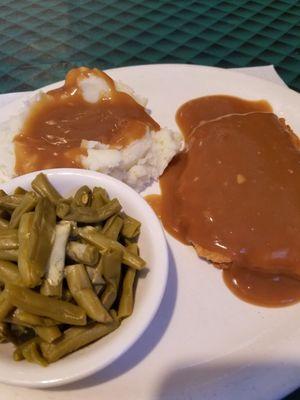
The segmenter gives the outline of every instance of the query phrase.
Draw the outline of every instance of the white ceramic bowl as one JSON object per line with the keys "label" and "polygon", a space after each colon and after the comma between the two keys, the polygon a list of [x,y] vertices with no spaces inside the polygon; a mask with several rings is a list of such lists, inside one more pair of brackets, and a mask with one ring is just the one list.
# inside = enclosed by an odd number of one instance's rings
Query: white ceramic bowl
{"label": "white ceramic bowl", "polygon": [[[159,307],[166,286],[168,271],[168,256],[166,242],[162,228],[155,214],[143,198],[127,185],[109,176],[94,172],[78,169],[54,169],[44,171],[50,181],[63,196],[73,195],[80,186],[85,185],[90,187],[103,186],[108,192],[111,197],[118,197],[125,211],[130,215],[141,221],[142,226],[139,244],[142,257],[146,260],[149,271],[145,276],[139,279],[137,287],[134,312],[131,317],[123,321],[119,329],[100,340],[44,368],[24,361],[16,362],[12,359],[13,346],[9,344],[0,344],[0,381],[9,384],[31,387],[47,387],[61,385],[87,376],[106,366],[115,360],[129,348],[142,334],[150,323]],[[14,179],[7,183],[0,185],[1,188],[10,193],[18,186],[28,189],[32,180],[38,172],[34,172]]]}

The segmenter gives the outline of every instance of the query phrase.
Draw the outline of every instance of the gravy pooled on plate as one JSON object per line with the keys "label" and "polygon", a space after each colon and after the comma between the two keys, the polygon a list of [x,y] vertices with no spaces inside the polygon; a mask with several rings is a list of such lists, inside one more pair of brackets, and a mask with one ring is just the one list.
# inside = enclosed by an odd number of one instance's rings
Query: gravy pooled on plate
{"label": "gravy pooled on plate", "polygon": [[162,197],[155,200],[165,227],[173,235],[184,243],[194,245],[199,255],[211,261],[218,267],[223,269],[226,284],[237,295],[247,301],[258,304],[270,306],[281,306],[300,301],[300,283],[293,278],[300,279],[300,154],[298,150],[298,140],[284,122],[273,113],[270,105],[263,101],[248,101],[228,96],[208,96],[185,103],[177,112],[177,123],[182,130],[186,139],[186,150],[174,158],[160,179]]}
{"label": "gravy pooled on plate", "polygon": [[15,170],[18,175],[41,169],[60,167],[81,167],[80,156],[86,154],[86,149],[81,147],[82,140],[97,141],[115,148],[124,147],[135,140],[143,137],[147,129],[155,131],[160,129],[159,125],[152,119],[143,106],[139,104],[128,94],[117,90],[113,80],[103,72],[96,69],[90,69],[82,67],[70,71],[67,75],[64,86],[41,95],[40,99],[32,105],[26,118],[21,131],[15,138],[15,145],[16,161]]}

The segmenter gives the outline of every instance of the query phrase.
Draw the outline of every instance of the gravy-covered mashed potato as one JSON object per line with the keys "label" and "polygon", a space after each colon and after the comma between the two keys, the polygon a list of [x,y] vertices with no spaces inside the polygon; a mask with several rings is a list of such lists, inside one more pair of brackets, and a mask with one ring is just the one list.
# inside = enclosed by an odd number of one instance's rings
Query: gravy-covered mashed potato
{"label": "gravy-covered mashed potato", "polygon": [[121,83],[115,82],[105,73],[96,69],[81,67],[70,71],[67,75],[63,87],[47,92],[40,92],[24,104],[23,109],[19,114],[11,118],[1,126],[0,167],[0,181],[5,181],[15,176],[46,168],[69,167],[85,168],[111,175],[127,183],[137,190],[140,191],[161,175],[170,161],[183,148],[183,139],[180,133],[161,127],[151,117],[145,108],[146,100],[138,96],[129,88]]}

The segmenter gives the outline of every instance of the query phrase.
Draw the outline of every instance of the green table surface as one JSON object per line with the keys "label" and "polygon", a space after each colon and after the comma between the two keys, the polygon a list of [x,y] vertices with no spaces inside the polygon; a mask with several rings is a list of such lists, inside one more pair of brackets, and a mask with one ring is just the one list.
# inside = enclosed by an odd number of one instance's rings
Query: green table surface
{"label": "green table surface", "polygon": [[291,88],[300,91],[300,0],[174,0],[66,0],[0,0],[0,93],[34,89],[63,78],[67,70],[75,66],[87,65],[102,68],[151,63],[189,63],[222,67],[238,67],[274,64],[280,75]]}
{"label": "green table surface", "polygon": [[[300,92],[300,0],[172,0],[65,0],[0,0],[0,93],[29,90],[63,79],[65,74],[71,67],[84,65],[104,68],[153,63],[188,63],[224,67],[241,67],[274,64],[279,74],[291,88]],[[285,399],[295,400],[300,398],[300,390]]]}

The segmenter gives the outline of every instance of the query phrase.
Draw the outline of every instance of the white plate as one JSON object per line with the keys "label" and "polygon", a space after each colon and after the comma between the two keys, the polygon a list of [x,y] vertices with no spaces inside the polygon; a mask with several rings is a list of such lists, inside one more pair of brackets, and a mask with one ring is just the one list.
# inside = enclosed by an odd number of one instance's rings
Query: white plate
{"label": "white plate", "polygon": [[[198,259],[193,249],[183,245],[168,235],[168,240],[173,257],[167,289],[160,311],[142,338],[120,359],[104,370],[90,378],[54,392],[43,393],[42,399],[57,400],[73,399],[79,393],[90,400],[118,398],[127,399],[229,399],[271,399],[280,398],[300,385],[300,304],[280,309],[259,308],[243,302],[234,297],[222,282],[221,273],[205,262]],[[300,96],[293,91],[260,79],[216,68],[182,65],[152,65],[116,69],[108,71],[113,78],[122,80],[142,95],[148,97],[153,116],[161,125],[176,129],[175,112],[182,103],[192,98],[210,94],[226,94],[239,96],[248,99],[265,99],[269,101],[277,114],[284,116],[295,132],[300,132]],[[4,399],[15,399],[19,396],[27,396],[34,400],[41,399],[41,393],[2,386],[1,393]],[[11,114],[22,105],[20,100],[1,109],[0,120]],[[155,185],[146,192],[154,192],[159,189]]]}
{"label": "white plate", "polygon": [[[153,318],[159,307],[165,290],[168,273],[168,251],[162,228],[155,214],[143,198],[128,186],[114,178],[96,172],[79,169],[60,168],[42,171],[48,176],[50,181],[63,196],[68,197],[74,194],[79,187],[86,185],[92,188],[98,186],[104,187],[112,198],[118,198],[125,212],[142,222],[139,244],[142,257],[147,261],[148,271],[142,272],[140,274],[135,297],[135,307],[132,316],[123,321],[119,328],[100,340],[44,368],[37,365],[24,362],[15,362],[12,358],[13,346],[9,344],[0,346],[0,382],[31,387],[49,387],[69,383],[85,377],[103,368],[127,351],[132,344],[139,339]],[[17,186],[30,190],[32,181],[39,172],[34,172],[16,178],[0,186],[8,193],[12,193]]]}

